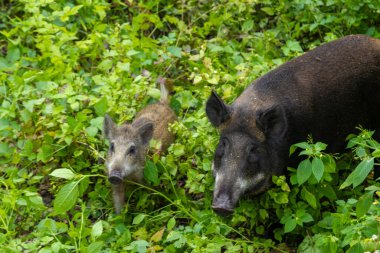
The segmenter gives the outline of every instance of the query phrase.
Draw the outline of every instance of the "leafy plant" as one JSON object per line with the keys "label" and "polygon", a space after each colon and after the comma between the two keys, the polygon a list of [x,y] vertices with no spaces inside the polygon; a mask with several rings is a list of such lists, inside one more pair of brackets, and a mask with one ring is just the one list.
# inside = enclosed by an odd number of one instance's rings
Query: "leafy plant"
{"label": "leafy plant", "polygon": [[[204,103],[213,89],[230,103],[255,79],[279,65],[321,44],[347,34],[362,33],[378,38],[379,2],[370,0],[358,1],[326,0],[294,1],[154,1],[13,0],[0,2],[0,240],[4,252],[235,252],[304,251],[339,252],[374,251],[379,248],[379,182],[371,179],[373,168],[379,165],[380,145],[372,138],[373,132],[363,131],[349,138],[348,147],[354,154],[341,156],[325,153],[326,144],[310,141],[294,145],[290,151],[295,155],[300,152],[300,162],[297,168],[289,168],[287,176],[273,177],[273,187],[264,194],[248,200],[241,200],[233,216],[225,219],[217,216],[211,210],[213,180],[210,169],[218,136],[205,116]],[[114,215],[109,184],[103,171],[107,145],[102,136],[103,116],[107,112],[120,122],[132,119],[141,108],[159,98],[157,86],[162,81],[172,86],[171,106],[178,115],[178,121],[170,127],[177,137],[166,154],[148,156],[145,171],[146,185],[134,184],[121,215]]]}

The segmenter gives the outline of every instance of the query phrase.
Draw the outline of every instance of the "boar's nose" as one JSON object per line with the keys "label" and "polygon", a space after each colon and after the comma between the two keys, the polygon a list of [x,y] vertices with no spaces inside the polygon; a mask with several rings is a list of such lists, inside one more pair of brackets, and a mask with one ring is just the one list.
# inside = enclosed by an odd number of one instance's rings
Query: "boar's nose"
{"label": "boar's nose", "polygon": [[234,211],[234,206],[230,198],[225,194],[221,195],[216,198],[214,198],[212,205],[213,210],[219,215],[222,216],[226,216],[231,215]]}
{"label": "boar's nose", "polygon": [[112,171],[109,176],[109,178],[108,178],[110,183],[113,184],[121,184],[123,181],[121,174],[119,171]]}

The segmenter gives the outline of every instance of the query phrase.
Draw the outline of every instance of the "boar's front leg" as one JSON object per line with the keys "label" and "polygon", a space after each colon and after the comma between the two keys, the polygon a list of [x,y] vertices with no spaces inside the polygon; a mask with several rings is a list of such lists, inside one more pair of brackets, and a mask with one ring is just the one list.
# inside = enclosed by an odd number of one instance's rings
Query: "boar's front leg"
{"label": "boar's front leg", "polygon": [[116,214],[120,214],[121,210],[122,210],[125,203],[125,188],[126,188],[124,183],[120,183],[122,184],[113,184],[112,187],[112,191],[115,210]]}

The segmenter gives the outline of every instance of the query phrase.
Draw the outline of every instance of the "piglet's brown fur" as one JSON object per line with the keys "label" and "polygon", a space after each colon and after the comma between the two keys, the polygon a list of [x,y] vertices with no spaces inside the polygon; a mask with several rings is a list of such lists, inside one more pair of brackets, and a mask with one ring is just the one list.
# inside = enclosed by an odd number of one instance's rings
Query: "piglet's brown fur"
{"label": "piglet's brown fur", "polygon": [[109,141],[110,145],[106,161],[106,165],[108,174],[108,178],[112,185],[113,189],[113,195],[115,210],[116,213],[120,213],[125,203],[126,180],[141,183],[144,181],[144,168],[146,156],[149,149],[149,143],[152,138],[160,142],[159,152],[164,152],[174,140],[174,134],[168,130],[169,125],[176,120],[176,115],[170,107],[168,97],[168,92],[166,86],[161,83],[161,98],[159,102],[147,106],[138,113],[132,123],[126,123],[120,126],[116,125],[108,115],[105,116],[103,129],[105,136]]}

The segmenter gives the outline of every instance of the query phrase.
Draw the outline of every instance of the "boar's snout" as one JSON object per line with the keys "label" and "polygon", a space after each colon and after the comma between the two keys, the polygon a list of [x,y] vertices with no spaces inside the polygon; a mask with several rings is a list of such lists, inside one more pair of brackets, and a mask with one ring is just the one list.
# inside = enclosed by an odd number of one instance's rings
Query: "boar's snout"
{"label": "boar's snout", "polygon": [[234,205],[232,201],[226,194],[223,194],[219,196],[215,198],[215,196],[212,205],[213,210],[219,215],[222,216],[227,216],[232,214],[234,210]]}
{"label": "boar's snout", "polygon": [[111,184],[121,184],[123,181],[123,179],[121,175],[120,171],[112,171],[110,174],[108,179]]}

